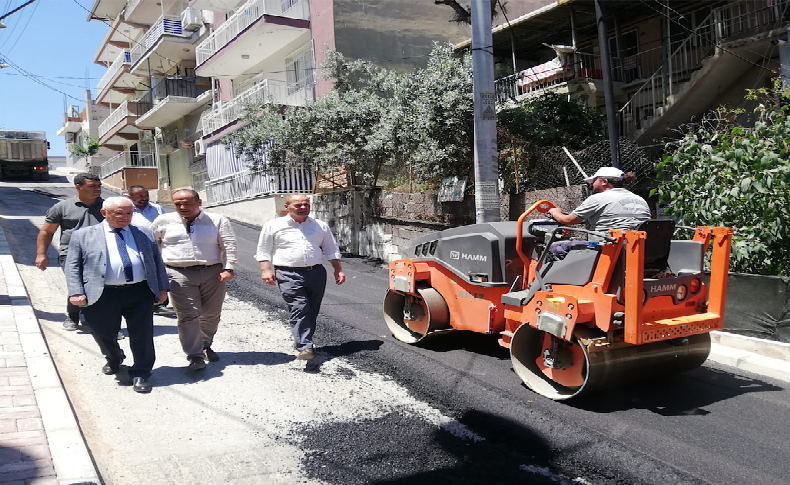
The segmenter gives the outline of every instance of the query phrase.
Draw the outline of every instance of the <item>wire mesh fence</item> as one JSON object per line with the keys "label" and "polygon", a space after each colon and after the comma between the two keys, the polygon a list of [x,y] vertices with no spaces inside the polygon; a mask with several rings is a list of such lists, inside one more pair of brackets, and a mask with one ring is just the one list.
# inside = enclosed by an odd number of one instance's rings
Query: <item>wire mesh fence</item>
{"label": "wire mesh fence", "polygon": [[[520,165],[518,179],[514,174],[501,174],[507,179],[511,179],[511,191],[518,192],[532,190],[541,190],[583,184],[585,178],[582,171],[589,176],[602,166],[611,166],[610,144],[608,140],[603,140],[580,150],[567,152],[561,147],[540,147],[532,151],[527,157],[526,167]],[[633,188],[646,189],[657,185],[655,167],[660,157],[660,152],[643,147],[628,139],[621,138],[619,142],[620,164],[622,171],[632,172],[637,176]]]}

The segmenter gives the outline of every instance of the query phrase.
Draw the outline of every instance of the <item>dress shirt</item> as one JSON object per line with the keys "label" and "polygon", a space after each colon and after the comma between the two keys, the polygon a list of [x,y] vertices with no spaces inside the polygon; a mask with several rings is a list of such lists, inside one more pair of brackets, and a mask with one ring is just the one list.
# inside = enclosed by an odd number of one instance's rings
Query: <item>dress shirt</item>
{"label": "dress shirt", "polygon": [[133,274],[133,280],[127,283],[123,263],[117,245],[117,237],[114,228],[104,221],[100,224],[102,224],[104,231],[107,249],[107,267],[105,275],[105,285],[123,285],[136,283],[145,281],[145,269],[142,260],[138,251],[134,237],[131,230],[128,226],[121,230],[121,234],[124,240],[130,260],[132,264]]}
{"label": "dress shirt", "polygon": [[341,255],[328,225],[324,222],[309,217],[302,223],[295,221],[289,214],[267,222],[262,229],[257,247],[256,260],[261,261],[269,261],[275,266],[303,267],[321,264],[326,260],[340,259]]}
{"label": "dress shirt", "polygon": [[131,223],[132,224],[139,227],[150,228],[151,223],[160,215],[165,213],[163,208],[157,204],[149,202],[145,208],[140,210],[135,205]]}
{"label": "dress shirt", "polygon": [[223,264],[224,269],[233,270],[237,263],[237,246],[234,232],[228,219],[221,215],[202,211],[190,224],[177,213],[167,213],[158,217],[150,227],[161,249],[163,261],[167,265],[177,267],[187,267],[195,265],[204,265]]}

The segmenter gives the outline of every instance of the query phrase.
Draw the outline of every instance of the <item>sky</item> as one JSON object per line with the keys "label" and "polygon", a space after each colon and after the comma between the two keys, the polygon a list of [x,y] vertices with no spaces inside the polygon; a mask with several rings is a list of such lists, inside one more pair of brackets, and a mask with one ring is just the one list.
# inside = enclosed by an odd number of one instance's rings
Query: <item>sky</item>
{"label": "sky", "polygon": [[[93,0],[36,0],[35,2],[1,21],[8,28],[0,29],[0,63],[4,62],[12,66],[0,70],[0,129],[46,131],[51,148],[48,156],[66,156],[65,139],[55,134],[63,124],[63,114],[68,106],[75,105],[80,111],[85,105],[86,84],[95,98],[97,83],[107,69],[91,61],[109,29],[107,25],[99,21],[86,22]],[[23,4],[27,0],[0,0],[0,17]],[[20,69],[34,76],[47,87],[23,75]],[[64,102],[64,93],[69,96]]]}

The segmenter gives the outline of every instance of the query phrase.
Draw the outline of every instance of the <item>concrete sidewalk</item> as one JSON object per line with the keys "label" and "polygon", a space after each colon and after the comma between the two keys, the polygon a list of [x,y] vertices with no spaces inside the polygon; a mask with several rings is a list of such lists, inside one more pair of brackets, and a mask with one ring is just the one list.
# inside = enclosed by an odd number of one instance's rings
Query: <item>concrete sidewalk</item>
{"label": "concrete sidewalk", "polygon": [[75,416],[51,357],[15,262],[12,257],[2,228],[0,228],[0,485],[34,485],[97,484],[101,482],[80,430]]}

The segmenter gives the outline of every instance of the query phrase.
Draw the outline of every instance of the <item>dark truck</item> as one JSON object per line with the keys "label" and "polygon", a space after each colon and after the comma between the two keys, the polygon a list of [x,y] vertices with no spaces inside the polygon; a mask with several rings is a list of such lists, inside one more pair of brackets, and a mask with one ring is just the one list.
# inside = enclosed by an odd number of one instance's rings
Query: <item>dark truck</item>
{"label": "dark truck", "polygon": [[46,133],[42,131],[30,131],[0,130],[0,181],[11,175],[29,176],[33,180],[49,180],[49,167],[47,153],[49,145],[46,139]]}

